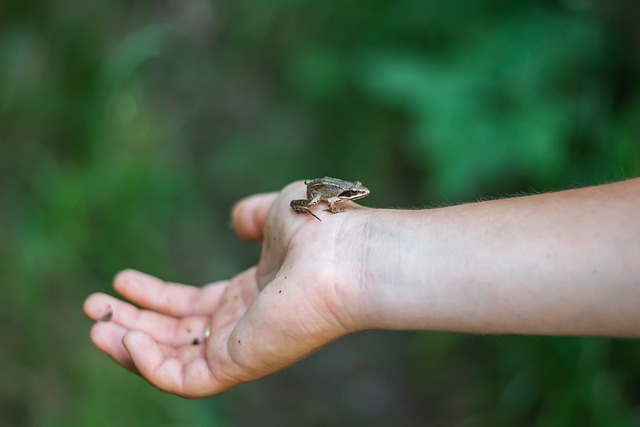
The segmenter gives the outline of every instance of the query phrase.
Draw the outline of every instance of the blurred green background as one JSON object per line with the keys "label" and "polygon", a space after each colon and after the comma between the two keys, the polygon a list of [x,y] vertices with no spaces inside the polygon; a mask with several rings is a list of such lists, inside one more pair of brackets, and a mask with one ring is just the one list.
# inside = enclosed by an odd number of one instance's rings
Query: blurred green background
{"label": "blurred green background", "polygon": [[633,0],[428,1],[192,0],[128,1],[2,0],[0,12],[0,426],[318,426],[322,425],[537,426],[640,426],[640,345],[637,341],[584,338],[499,337],[430,333],[369,332],[347,337],[285,371],[211,399],[188,401],[158,391],[120,368],[91,345],[81,307],[84,298],[93,291],[111,292],[111,277],[122,268],[134,267],[170,280],[199,284],[227,277],[257,262],[259,247],[238,242],[229,228],[228,212],[234,201],[251,193],[278,189],[293,180],[328,175],[362,180],[373,192],[362,204],[379,207],[423,207],[602,183],[640,175],[640,3]]}

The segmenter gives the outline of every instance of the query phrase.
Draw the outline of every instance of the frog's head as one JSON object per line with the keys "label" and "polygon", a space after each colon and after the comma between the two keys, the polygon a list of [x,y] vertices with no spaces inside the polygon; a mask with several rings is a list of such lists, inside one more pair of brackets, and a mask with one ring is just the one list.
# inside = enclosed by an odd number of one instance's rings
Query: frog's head
{"label": "frog's head", "polygon": [[361,199],[369,195],[370,193],[369,189],[362,185],[361,181],[355,181],[351,187],[341,192],[338,196],[341,201],[348,200],[356,200]]}

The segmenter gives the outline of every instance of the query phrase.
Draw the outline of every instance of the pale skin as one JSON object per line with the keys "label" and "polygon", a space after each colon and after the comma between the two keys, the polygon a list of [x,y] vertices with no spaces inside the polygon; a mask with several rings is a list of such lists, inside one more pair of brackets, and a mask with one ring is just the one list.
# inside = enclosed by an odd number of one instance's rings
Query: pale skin
{"label": "pale skin", "polygon": [[[240,238],[263,243],[260,263],[230,279],[199,287],[168,283],[136,271],[122,271],[114,280],[115,288],[129,303],[104,294],[92,294],[84,303],[85,314],[96,322],[90,332],[94,344],[122,365],[162,390],[189,398],[212,396],[241,383],[254,380],[292,364],[322,346],[346,334],[368,329],[427,330],[490,333],[640,337],[640,178],[602,186],[435,209],[408,211],[364,208],[352,202],[344,203],[345,212],[335,214],[316,209],[322,221],[293,212],[288,203],[306,194],[303,182],[295,182],[278,193],[254,195],[238,202],[232,212],[233,227]],[[206,325],[210,325],[210,336],[205,338]]]}

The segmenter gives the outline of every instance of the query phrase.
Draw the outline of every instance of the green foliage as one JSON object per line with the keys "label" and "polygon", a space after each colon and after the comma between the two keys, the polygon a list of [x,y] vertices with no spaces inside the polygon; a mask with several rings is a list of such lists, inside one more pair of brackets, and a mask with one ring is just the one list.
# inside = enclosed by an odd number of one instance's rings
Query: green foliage
{"label": "green foliage", "polygon": [[[384,425],[430,419],[439,425],[630,426],[639,424],[640,350],[635,342],[585,338],[474,337],[446,334],[417,334],[393,341],[385,337],[358,353],[358,359],[400,348],[371,378],[388,385],[382,388],[406,412],[383,414],[361,403],[375,417],[367,418],[332,392],[322,400],[297,391],[290,417],[269,408],[291,389],[285,380],[247,387],[211,401],[189,402],[162,394],[117,368],[90,346],[81,313],[82,299],[92,291],[110,292],[109,280],[120,268],[135,267],[168,279],[198,283],[226,277],[255,262],[259,249],[238,243],[228,228],[228,211],[235,200],[250,193],[277,189],[291,180],[326,175],[362,180],[374,193],[364,203],[380,207],[424,205],[606,182],[640,174],[640,60],[636,27],[640,9],[634,2],[472,0],[443,2],[413,0],[356,2],[287,0],[252,3],[239,1],[93,2],[10,0],[0,5],[0,265],[3,283],[0,289],[0,425],[225,425],[247,421],[246,402],[268,401],[261,425],[321,424],[331,413],[345,424]],[[310,371],[304,390],[320,389],[333,370]],[[336,389],[358,389],[347,382],[363,369],[356,363],[339,380]]]}
{"label": "green foliage", "polygon": [[571,16],[555,13],[542,14],[522,11],[518,14],[497,18],[459,38],[474,38],[473,44],[454,43],[452,48],[435,58],[419,53],[374,54],[365,74],[370,88],[381,99],[404,107],[413,119],[413,141],[420,156],[418,162],[434,171],[427,185],[443,197],[465,197],[469,190],[494,185],[507,177],[524,178],[540,187],[557,181],[570,159],[569,146],[574,128],[581,118],[585,123],[598,117],[581,117],[580,104],[599,105],[607,102],[590,73],[586,73],[602,43],[596,28]]}

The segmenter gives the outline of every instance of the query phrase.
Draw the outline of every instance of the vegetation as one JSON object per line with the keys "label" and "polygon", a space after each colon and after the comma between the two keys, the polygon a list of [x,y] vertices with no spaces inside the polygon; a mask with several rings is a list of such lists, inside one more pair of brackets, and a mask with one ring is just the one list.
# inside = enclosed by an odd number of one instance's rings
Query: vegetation
{"label": "vegetation", "polygon": [[234,201],[250,193],[278,189],[292,180],[327,175],[362,180],[373,192],[364,205],[419,207],[601,183],[640,174],[640,38],[637,28],[640,6],[632,0],[592,0],[342,1],[277,0],[265,2],[191,0],[86,2],[65,0],[4,0],[0,6],[0,324],[0,426],[132,426],[335,425],[550,426],[634,426],[640,424],[640,345],[634,341],[589,338],[481,337],[450,334],[369,332],[345,338],[285,371],[212,399],[187,401],[161,393],[119,368],[90,345],[81,301],[93,291],[111,292],[110,279],[119,269],[132,267],[172,280],[200,284],[232,275],[256,261],[259,248],[237,242],[228,226],[228,212]]}

